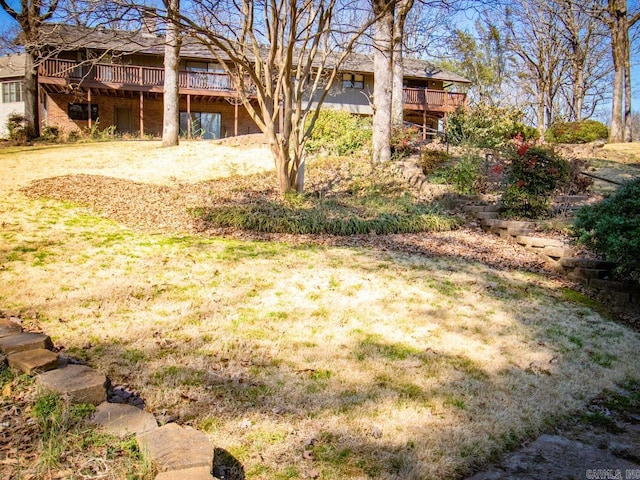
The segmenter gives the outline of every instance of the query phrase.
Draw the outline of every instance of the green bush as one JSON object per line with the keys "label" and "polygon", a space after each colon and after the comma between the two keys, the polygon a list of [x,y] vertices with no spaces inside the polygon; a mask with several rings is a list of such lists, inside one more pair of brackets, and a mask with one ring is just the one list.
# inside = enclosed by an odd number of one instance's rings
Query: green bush
{"label": "green bush", "polygon": [[306,145],[306,151],[310,153],[324,152],[328,154],[343,156],[354,154],[370,143],[372,135],[371,118],[358,117],[344,111],[326,109],[321,111]]}
{"label": "green bush", "polygon": [[640,275],[640,178],[626,183],[611,196],[598,204],[585,206],[577,212],[574,224],[574,234],[578,242],[603,255],[609,261],[617,262],[621,273],[628,274],[639,280]]}
{"label": "green bush", "polygon": [[434,150],[429,148],[425,148],[421,151],[418,163],[418,165],[422,170],[425,175],[429,175],[435,170],[441,167],[446,162],[451,158],[449,154],[442,150]]}
{"label": "green bush", "polygon": [[446,174],[446,178],[448,183],[452,184],[456,192],[465,195],[476,193],[480,175],[481,158],[471,155],[466,155],[449,167]]}
{"label": "green bush", "polygon": [[518,135],[525,140],[536,140],[539,135],[536,129],[522,124],[523,112],[513,108],[501,108],[480,104],[473,107],[458,109],[447,117],[446,134],[446,141],[453,145],[467,145],[482,148],[495,148],[505,145],[507,141],[513,139]]}
{"label": "green bush", "polygon": [[59,128],[54,126],[42,127],[40,139],[47,142],[55,142],[59,141],[60,135]]}
{"label": "green bush", "polygon": [[482,159],[478,156],[470,153],[457,158],[450,161],[442,167],[434,170],[430,179],[436,183],[444,183],[452,185],[455,191],[460,194],[465,195],[473,194],[479,191],[481,182],[481,169]]}
{"label": "green bush", "polygon": [[603,140],[608,138],[608,129],[606,125],[600,122],[592,120],[585,120],[578,122],[557,122],[550,126],[545,133],[545,141],[552,143],[561,143],[576,144],[587,143],[599,140]]}
{"label": "green bush", "polygon": [[32,127],[28,124],[25,116],[18,113],[13,113],[8,116],[6,126],[10,140],[18,144],[23,144],[34,138],[35,134]]}
{"label": "green bush", "polygon": [[504,153],[508,160],[506,171],[507,186],[501,197],[501,202],[506,211],[508,216],[532,218],[540,218],[546,216],[550,212],[549,198],[552,193],[568,182],[570,173],[570,166],[568,162],[557,154],[553,149],[541,147],[532,147],[527,144],[523,144],[518,147],[505,148]]}

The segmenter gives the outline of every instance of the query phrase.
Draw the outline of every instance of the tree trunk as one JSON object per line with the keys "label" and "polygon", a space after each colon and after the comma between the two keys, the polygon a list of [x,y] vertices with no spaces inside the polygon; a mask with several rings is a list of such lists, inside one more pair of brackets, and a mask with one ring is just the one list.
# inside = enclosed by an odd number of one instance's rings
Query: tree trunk
{"label": "tree trunk", "polygon": [[393,127],[402,127],[404,119],[404,98],[403,81],[404,77],[403,58],[403,48],[404,30],[407,16],[410,10],[413,6],[414,0],[400,0],[396,6],[396,13],[393,28],[393,78],[392,105],[391,122]]}
{"label": "tree trunk", "polygon": [[584,70],[582,66],[575,63],[573,67],[573,85],[572,100],[573,120],[580,122],[582,119],[585,95],[585,89]]}
{"label": "tree trunk", "polygon": [[162,147],[177,146],[179,142],[179,97],[178,74],[179,59],[181,39],[179,26],[176,22],[176,18],[179,11],[179,0],[168,0],[166,3],[167,9],[166,30],[164,64],[164,77],[163,102],[164,106],[163,115],[163,128]]}
{"label": "tree trunk", "polygon": [[394,13],[392,6],[384,0],[373,0],[374,15],[380,15],[375,24],[374,45],[374,77],[373,110],[373,163],[389,162],[391,158],[391,110],[393,82],[392,69],[392,36]]}
{"label": "tree trunk", "polygon": [[26,55],[24,87],[25,118],[27,126],[30,131],[29,136],[34,138],[39,136],[40,132],[39,115],[39,104],[37,82],[37,73],[36,60],[32,51],[27,51]]}
{"label": "tree trunk", "polygon": [[611,43],[614,72],[614,80],[612,100],[612,117],[609,138],[609,142],[614,143],[618,143],[623,141],[624,133],[624,121],[623,110],[625,78],[625,55],[628,51],[625,47],[625,39],[628,39],[626,8],[626,0],[608,0],[609,27],[611,32]]}
{"label": "tree trunk", "polygon": [[539,86],[537,96],[536,114],[537,116],[537,128],[540,134],[540,138],[544,140],[545,126],[546,111],[545,100],[545,95],[543,90]]}
{"label": "tree trunk", "polygon": [[630,44],[628,34],[628,28],[625,37],[625,55],[624,59],[625,65],[624,69],[625,73],[624,80],[624,105],[623,128],[623,142],[632,142],[631,120],[632,110],[632,94],[631,79],[630,56]]}
{"label": "tree trunk", "polygon": [[612,41],[614,72],[614,77],[612,99],[612,114],[609,138],[609,143],[618,143],[622,141],[623,137],[623,120],[622,111],[624,88],[624,67],[621,63],[621,53],[617,49],[621,48]]}

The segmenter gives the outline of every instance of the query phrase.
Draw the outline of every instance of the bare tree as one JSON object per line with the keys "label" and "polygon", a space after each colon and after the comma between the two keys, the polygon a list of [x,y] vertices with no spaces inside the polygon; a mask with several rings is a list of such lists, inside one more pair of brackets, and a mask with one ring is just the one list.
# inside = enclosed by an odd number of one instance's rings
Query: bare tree
{"label": "bare tree", "polygon": [[[573,0],[554,0],[551,4],[556,12],[560,23],[560,34],[564,40],[567,62],[568,85],[563,94],[567,101],[568,111],[566,116],[568,120],[580,121],[585,113],[587,117],[593,113],[598,102],[602,97],[603,80],[610,74],[611,68],[606,58],[606,54],[608,47],[602,22],[595,18],[583,5],[579,5]],[[587,102],[588,97],[592,98],[592,102]]]}
{"label": "bare tree", "polygon": [[373,163],[389,162],[391,158],[391,151],[390,147],[392,119],[393,63],[392,32],[393,34],[395,0],[372,0],[373,13],[376,17],[374,37],[374,81],[373,104]]}
{"label": "bare tree", "polygon": [[19,24],[26,57],[25,74],[25,118],[28,126],[33,129],[34,136],[39,136],[39,114],[37,80],[38,43],[40,39],[40,31],[43,23],[51,18],[58,7],[58,0],[21,0],[19,8],[13,6],[6,0],[0,0],[0,7]]}
{"label": "bare tree", "polygon": [[522,81],[522,90],[532,95],[538,130],[543,134],[553,120],[554,110],[557,96],[562,86],[562,78],[566,71],[565,53],[558,24],[558,18],[547,0],[515,0],[506,12],[504,25],[508,33],[507,44],[516,62],[515,68]]}
{"label": "bare tree", "polygon": [[163,0],[166,10],[166,17],[164,65],[163,112],[163,126],[162,147],[177,146],[179,142],[179,84],[178,75],[179,59],[181,43],[181,34],[179,20],[180,0]]}
{"label": "bare tree", "polygon": [[632,141],[631,122],[632,109],[631,104],[632,93],[631,88],[631,71],[630,64],[631,44],[630,37],[631,31],[640,19],[640,10],[637,4],[634,12],[629,14],[627,0],[590,0],[581,2],[574,0],[578,6],[586,11],[595,19],[604,23],[608,29],[613,67],[613,84],[611,104],[611,121],[609,137],[610,142]]}
{"label": "bare tree", "polygon": [[319,114],[320,108],[331,89],[343,63],[358,39],[373,24],[374,18],[368,9],[361,10],[357,27],[348,21],[357,3],[339,0],[308,0],[303,2],[290,0],[195,0],[190,3],[190,11],[181,12],[180,21],[187,32],[207,47],[229,76],[248,114],[266,136],[275,160],[279,188],[282,194],[293,191],[302,192],[304,183],[305,145]]}
{"label": "bare tree", "polygon": [[403,83],[404,79],[403,54],[404,46],[404,33],[407,18],[414,4],[414,0],[398,0],[395,9],[395,16],[393,26],[392,49],[393,74],[392,106],[391,110],[392,124],[395,127],[403,125],[404,113]]}

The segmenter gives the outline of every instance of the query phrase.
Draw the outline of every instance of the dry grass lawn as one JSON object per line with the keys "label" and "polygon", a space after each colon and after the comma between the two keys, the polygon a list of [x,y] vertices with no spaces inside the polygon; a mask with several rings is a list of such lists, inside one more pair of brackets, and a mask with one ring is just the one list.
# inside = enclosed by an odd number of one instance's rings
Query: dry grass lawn
{"label": "dry grass lawn", "polygon": [[187,182],[272,167],[268,151],[193,142],[165,151],[152,141],[0,150],[0,309],[21,313],[28,326],[45,329],[58,345],[108,374],[112,381],[140,391],[151,412],[171,415],[208,433],[216,446],[226,449],[243,464],[248,479],[320,478],[325,479],[395,478],[400,479],[455,478],[549,426],[602,391],[640,372],[639,334],[602,317],[587,306],[565,301],[559,282],[526,272],[494,270],[483,263],[366,248],[261,242],[150,233],[129,229],[82,207],[58,201],[29,199],[17,190],[31,180],[63,174],[90,173],[156,183]]}

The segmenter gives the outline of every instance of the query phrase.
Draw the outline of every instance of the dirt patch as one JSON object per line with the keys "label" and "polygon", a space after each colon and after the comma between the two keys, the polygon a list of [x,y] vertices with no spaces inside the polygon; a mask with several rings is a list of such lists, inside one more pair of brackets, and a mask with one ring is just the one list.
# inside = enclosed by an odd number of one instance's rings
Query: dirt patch
{"label": "dirt patch", "polygon": [[554,432],[543,435],[507,456],[499,463],[491,465],[485,470],[472,476],[469,480],[496,480],[504,478],[531,480],[542,478],[554,480],[577,479],[598,479],[613,478],[624,480],[640,478],[640,408],[637,385],[627,385],[626,388],[620,387],[615,391],[609,391],[594,400],[583,410],[556,427]]}

